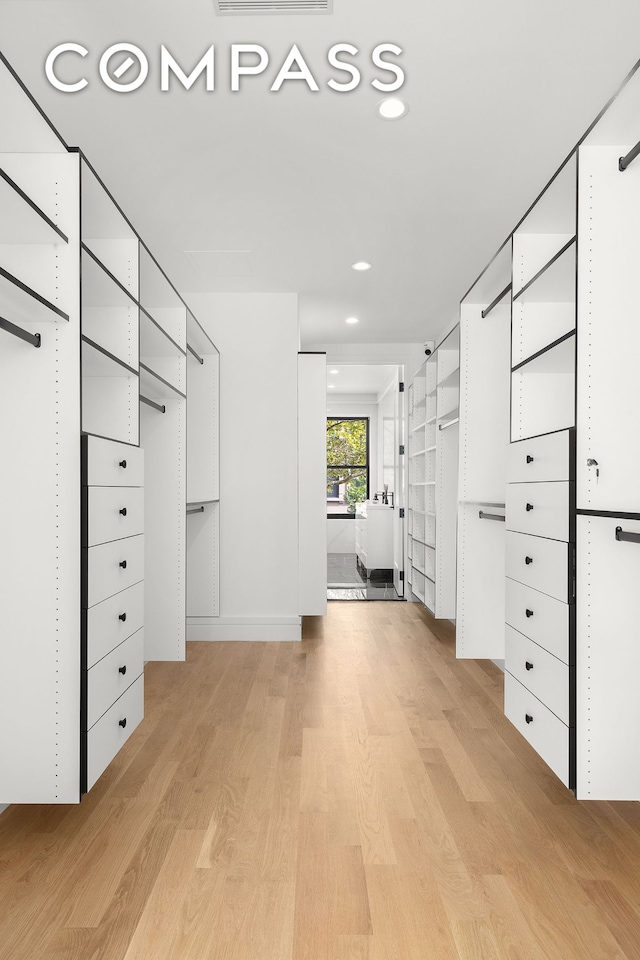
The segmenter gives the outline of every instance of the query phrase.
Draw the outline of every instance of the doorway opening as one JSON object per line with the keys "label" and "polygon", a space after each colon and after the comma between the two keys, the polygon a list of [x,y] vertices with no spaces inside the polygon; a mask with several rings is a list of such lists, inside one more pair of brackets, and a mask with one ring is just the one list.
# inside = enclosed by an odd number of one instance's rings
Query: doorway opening
{"label": "doorway opening", "polygon": [[404,408],[401,390],[402,368],[395,364],[329,363],[327,369],[327,449],[326,478],[327,500],[327,596],[329,600],[403,600],[404,524],[400,509],[403,503],[403,470],[400,453],[404,435]]}

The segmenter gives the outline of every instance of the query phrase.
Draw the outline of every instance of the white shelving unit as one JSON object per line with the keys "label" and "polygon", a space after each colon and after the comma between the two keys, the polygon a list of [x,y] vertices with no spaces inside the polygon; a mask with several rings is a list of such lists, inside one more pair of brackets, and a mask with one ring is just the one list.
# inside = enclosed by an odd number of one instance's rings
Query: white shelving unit
{"label": "white shelving unit", "polygon": [[192,314],[187,312],[187,382],[188,392],[187,415],[187,591],[186,600],[187,618],[217,617],[219,613],[219,355],[216,347]]}
{"label": "white shelving unit", "polygon": [[[0,96],[8,118],[0,133],[0,393],[5,413],[0,422],[4,453],[12,469],[3,471],[0,552],[2,631],[0,717],[0,797],[3,803],[74,803],[93,785],[144,716],[143,662],[148,659],[184,659],[185,595],[187,308],[81,151],[69,150],[0,55]],[[213,436],[201,468],[217,498],[218,355],[208,338],[209,403],[195,380],[194,409],[207,405],[206,422]],[[211,593],[217,593],[218,558],[208,572]]]}
{"label": "white shelving unit", "polygon": [[458,657],[504,659],[505,550],[505,509],[506,457],[509,440],[509,373],[511,306],[511,245],[506,243],[462,300],[460,314],[460,405],[457,558],[456,643]]}
{"label": "white shelving unit", "polygon": [[455,614],[455,551],[458,411],[460,382],[459,353],[459,331],[457,326],[419,368],[408,391],[409,427],[408,472],[408,581],[413,599],[420,600],[437,618],[452,618]]}

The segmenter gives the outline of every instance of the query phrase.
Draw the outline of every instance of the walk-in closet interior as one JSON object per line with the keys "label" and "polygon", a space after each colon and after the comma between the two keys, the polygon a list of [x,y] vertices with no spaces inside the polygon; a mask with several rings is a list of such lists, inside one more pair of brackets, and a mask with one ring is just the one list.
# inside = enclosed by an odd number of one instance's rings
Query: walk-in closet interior
{"label": "walk-in closet interior", "polygon": [[[537,196],[499,247],[475,255],[486,267],[455,295],[458,308],[410,338],[393,329],[375,343],[310,329],[301,337],[297,294],[253,271],[238,222],[230,223],[230,249],[185,249],[195,280],[191,292],[164,270],[152,237],[142,237],[96,158],[63,137],[3,56],[0,65],[0,398],[3,450],[0,616],[0,800],[3,804],[76,803],[99,779],[144,717],[144,665],[151,661],[185,661],[188,641],[301,640],[303,617],[323,617],[327,608],[327,357],[335,364],[386,363],[394,370],[393,455],[375,474],[396,486],[391,499],[348,508],[358,569],[385,569],[395,597],[424,606],[430,619],[454,622],[457,658],[493,661],[504,670],[504,713],[567,788],[580,800],[640,800],[640,707],[636,687],[640,664],[635,594],[640,573],[640,465],[637,293],[640,252],[640,72],[633,72],[549,180],[520,186],[518,196]],[[379,124],[380,150],[388,148],[394,124]],[[62,95],[60,118],[71,127],[72,101]],[[279,230],[278,219],[255,204],[256,216]],[[174,229],[170,196],[167,200],[166,234]],[[371,263],[356,264],[361,288]],[[83,55],[66,65],[89,71]],[[145,176],[128,157],[133,179]]]}

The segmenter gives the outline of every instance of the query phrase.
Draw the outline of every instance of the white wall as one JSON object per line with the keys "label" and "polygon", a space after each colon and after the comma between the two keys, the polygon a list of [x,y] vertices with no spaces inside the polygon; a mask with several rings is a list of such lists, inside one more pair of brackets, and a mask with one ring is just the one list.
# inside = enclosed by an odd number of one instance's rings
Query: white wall
{"label": "white wall", "polygon": [[301,639],[298,599],[297,402],[297,372],[299,343],[297,294],[190,294],[187,299],[197,317],[220,351],[220,618],[188,618],[187,638],[207,640],[276,640]]}

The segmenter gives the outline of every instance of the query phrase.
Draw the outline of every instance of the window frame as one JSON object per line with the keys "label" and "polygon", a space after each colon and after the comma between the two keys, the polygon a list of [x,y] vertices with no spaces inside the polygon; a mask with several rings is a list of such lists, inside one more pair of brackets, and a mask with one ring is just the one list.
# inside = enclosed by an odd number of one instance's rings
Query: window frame
{"label": "window frame", "polygon": [[[343,470],[355,467],[365,467],[366,491],[365,499],[369,499],[370,485],[370,417],[366,416],[327,416],[325,421],[337,421],[341,422],[348,421],[361,421],[365,423],[366,437],[366,464],[352,464],[342,465],[325,463],[326,474],[327,478],[329,469]],[[355,520],[355,513],[330,513],[327,509],[327,519],[342,519]]]}

